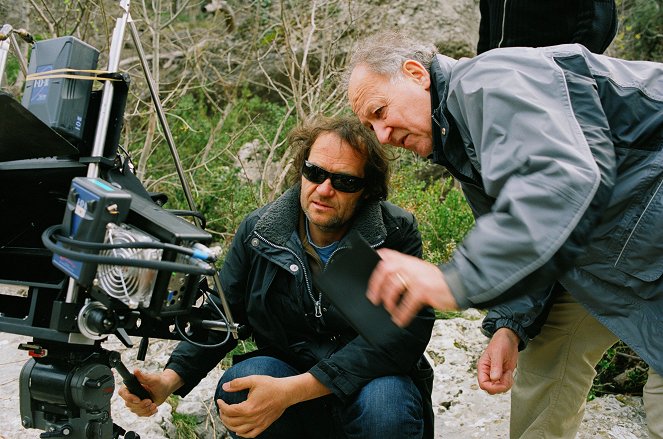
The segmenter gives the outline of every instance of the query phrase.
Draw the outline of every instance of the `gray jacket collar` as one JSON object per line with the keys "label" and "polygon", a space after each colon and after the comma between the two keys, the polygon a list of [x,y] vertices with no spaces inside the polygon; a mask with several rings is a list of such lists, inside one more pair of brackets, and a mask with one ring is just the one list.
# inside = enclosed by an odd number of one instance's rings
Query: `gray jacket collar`
{"label": "gray jacket collar", "polygon": [[448,108],[449,85],[455,64],[458,60],[439,54],[432,61],[430,70],[431,78],[431,89],[433,152],[428,158],[433,162],[443,166],[457,179],[463,183],[470,183],[481,186],[481,179],[468,157],[464,142],[460,134],[457,124]]}
{"label": "gray jacket collar", "polygon": [[[279,245],[285,245],[295,231],[296,234],[301,210],[300,203],[300,183],[282,194],[278,199],[266,206],[254,229],[259,234],[273,243]],[[377,245],[386,239],[387,232],[382,215],[380,202],[374,200],[373,202],[363,203],[356,215],[351,228],[358,231],[370,244]]]}
{"label": "gray jacket collar", "polygon": [[453,126],[453,120],[447,109],[447,100],[449,89],[449,84],[452,68],[457,60],[438,54],[432,60],[430,69],[431,81],[430,95],[431,93],[432,116],[433,152],[429,159],[438,164],[446,165],[447,163],[444,153],[444,148],[453,128],[454,131],[456,126]]}

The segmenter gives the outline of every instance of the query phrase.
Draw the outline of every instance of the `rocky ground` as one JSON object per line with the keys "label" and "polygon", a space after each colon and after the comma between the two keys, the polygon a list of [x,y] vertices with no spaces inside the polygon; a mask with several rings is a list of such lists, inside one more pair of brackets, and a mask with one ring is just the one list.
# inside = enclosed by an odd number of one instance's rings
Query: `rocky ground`
{"label": "rocky ground", "polygon": [[[475,363],[487,341],[478,329],[482,315],[471,309],[459,318],[437,321],[427,352],[435,370],[433,402],[436,409],[436,438],[443,439],[488,438],[503,439],[508,437],[509,395],[490,396],[477,387],[475,375]],[[589,404],[578,438],[635,439],[647,437],[641,398],[616,396],[593,399]],[[27,358],[25,352],[16,350],[16,346],[27,338],[11,334],[0,334],[0,439],[37,438],[41,432],[37,430],[26,430],[20,425],[18,391],[18,375]],[[216,381],[223,371],[216,369],[187,398],[180,400],[176,412],[195,415],[199,421],[198,436],[205,439],[225,438],[224,430],[214,413],[211,398]],[[114,422],[126,429],[136,431],[144,439],[178,438],[173,422],[173,408],[168,404],[163,404],[157,415],[150,418],[138,418],[124,408],[119,397],[114,396],[112,409]],[[129,370],[137,367],[154,371],[160,369],[166,360],[172,343],[155,339],[151,344],[145,363],[135,361],[135,349],[125,349],[120,343],[111,341],[104,345],[108,349],[120,351]]]}

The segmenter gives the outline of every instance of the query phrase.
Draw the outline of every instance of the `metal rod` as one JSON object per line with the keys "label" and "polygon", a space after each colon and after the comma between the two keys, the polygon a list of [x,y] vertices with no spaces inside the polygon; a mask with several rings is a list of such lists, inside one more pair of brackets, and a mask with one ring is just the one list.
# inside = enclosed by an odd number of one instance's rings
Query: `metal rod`
{"label": "metal rod", "polygon": [[19,62],[19,65],[24,75],[27,76],[28,72],[28,66],[26,61],[19,47],[14,34],[12,33],[10,36],[11,45]]}
{"label": "metal rod", "polygon": [[232,336],[236,339],[238,339],[237,330],[237,325],[234,321],[228,304],[224,294],[222,290],[219,273],[216,271],[212,277],[220,300],[227,320],[230,327],[235,329],[231,331]]}
{"label": "metal rod", "polygon": [[[190,188],[186,179],[178,152],[175,146],[173,137],[166,119],[160,99],[156,90],[156,87],[140,40],[139,35],[134,22],[130,18],[129,27],[148,86],[155,108],[157,115],[171,153],[189,208],[194,211],[197,211]],[[199,218],[193,217],[196,224],[200,227]]]}
{"label": "metal rod", "polygon": [[12,30],[12,26],[8,24],[4,24],[0,29],[0,87],[2,84],[2,80],[4,76],[6,64],[8,57],[9,50],[10,44],[8,40]]}
{"label": "metal rod", "polygon": [[224,322],[216,320],[202,320],[201,324],[204,328],[212,330],[227,332],[229,331],[233,332],[237,332],[238,329],[236,324],[233,325],[227,324]]}
{"label": "metal rod", "polygon": [[[96,132],[91,155],[93,157],[99,157],[103,156],[114,90],[111,81],[106,81],[103,86],[102,99],[100,105]],[[114,72],[119,68],[120,56],[123,44],[124,34],[129,16],[129,0],[122,0],[119,5],[124,11],[123,15],[116,20],[116,24],[112,35],[109,53],[108,72]],[[75,302],[78,297],[78,287],[73,278],[70,278],[66,301],[69,302]],[[87,177],[91,178],[95,178],[99,176],[99,164],[92,162],[88,164]]]}
{"label": "metal rod", "polygon": [[[177,150],[159,97],[155,85],[135,24],[131,18],[129,18],[129,26],[132,38],[137,51],[141,66],[144,73],[157,115],[168,145],[190,210],[197,212],[191,191],[183,169],[181,161]],[[222,291],[221,284],[218,272],[215,272],[212,277],[227,319],[229,324],[234,327],[235,325],[229,306]],[[194,221],[197,226],[201,227],[200,219],[194,216]],[[233,338],[238,338],[236,330],[232,332]]]}
{"label": "metal rod", "polygon": [[[104,82],[102,98],[100,106],[96,133],[91,154],[92,157],[100,157],[103,155],[109,122],[113,96],[113,86],[111,81]],[[115,72],[118,70],[126,26],[129,19],[129,0],[122,0],[119,5],[124,11],[123,15],[116,20],[116,24],[113,33],[109,53],[108,72]],[[99,164],[93,162],[88,165],[87,177],[94,178],[99,177]]]}

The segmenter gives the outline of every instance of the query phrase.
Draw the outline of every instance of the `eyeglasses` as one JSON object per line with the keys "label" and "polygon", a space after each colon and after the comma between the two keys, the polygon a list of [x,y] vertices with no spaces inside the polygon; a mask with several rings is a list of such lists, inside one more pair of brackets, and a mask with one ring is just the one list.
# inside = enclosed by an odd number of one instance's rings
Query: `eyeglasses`
{"label": "eyeglasses", "polygon": [[320,184],[329,178],[333,188],[341,192],[354,193],[359,191],[365,187],[366,183],[365,179],[358,177],[345,174],[336,173],[332,173],[308,161],[304,161],[302,168],[302,175],[308,180],[316,184]]}

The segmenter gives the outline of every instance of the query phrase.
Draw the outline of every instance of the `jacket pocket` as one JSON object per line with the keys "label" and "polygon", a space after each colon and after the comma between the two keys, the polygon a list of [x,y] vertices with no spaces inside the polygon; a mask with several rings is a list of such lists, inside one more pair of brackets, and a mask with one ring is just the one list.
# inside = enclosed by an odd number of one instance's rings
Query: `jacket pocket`
{"label": "jacket pocket", "polygon": [[660,278],[663,274],[663,176],[659,176],[658,180],[653,186],[653,195],[641,205],[642,211],[632,219],[633,225],[627,235],[624,243],[614,263],[614,267],[621,271],[646,282],[652,282]]}

